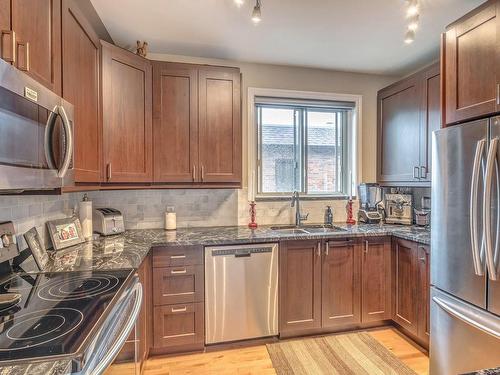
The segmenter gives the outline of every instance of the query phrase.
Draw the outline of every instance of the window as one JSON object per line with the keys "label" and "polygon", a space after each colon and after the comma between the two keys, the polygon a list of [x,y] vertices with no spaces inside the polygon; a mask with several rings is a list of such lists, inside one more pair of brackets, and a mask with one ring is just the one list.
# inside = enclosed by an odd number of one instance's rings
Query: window
{"label": "window", "polygon": [[345,196],[350,194],[352,182],[352,159],[350,150],[353,138],[352,126],[355,102],[345,102],[289,99],[272,97],[260,97],[256,96],[253,103],[256,126],[256,196],[261,197],[272,197],[287,196],[296,191],[310,197],[335,196]]}

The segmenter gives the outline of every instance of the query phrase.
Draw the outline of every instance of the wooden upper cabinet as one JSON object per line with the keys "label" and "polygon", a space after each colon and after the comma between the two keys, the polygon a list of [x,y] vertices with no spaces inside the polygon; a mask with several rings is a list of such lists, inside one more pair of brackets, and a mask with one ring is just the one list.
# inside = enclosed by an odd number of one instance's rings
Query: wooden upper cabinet
{"label": "wooden upper cabinet", "polygon": [[386,320],[391,318],[391,291],[392,273],[391,242],[390,238],[366,238],[362,244],[362,269],[361,273],[362,277],[362,323]]}
{"label": "wooden upper cabinet", "polygon": [[441,106],[440,85],[440,66],[438,62],[422,72],[423,92],[423,96],[421,115],[420,153],[420,169],[419,174],[420,180],[431,181],[432,141],[432,132],[441,128]]}
{"label": "wooden upper cabinet", "polygon": [[101,52],[102,86],[102,109],[104,165],[106,169],[105,182],[152,182],[152,69],[149,61],[130,52],[112,45],[101,40],[102,48]]}
{"label": "wooden upper cabinet", "polygon": [[443,36],[442,47],[442,54],[444,74],[444,83],[445,87],[443,99],[443,104],[445,112],[445,124],[451,124],[494,113],[499,110],[498,102],[498,86],[500,82],[498,50],[499,46],[498,30],[499,24],[498,14],[499,2],[495,0],[490,0],[458,21],[451,25]]}
{"label": "wooden upper cabinet", "polygon": [[292,336],[313,329],[321,328],[321,241],[285,241],[280,243],[279,272],[280,304],[279,308],[280,318],[280,336]]}
{"label": "wooden upper cabinet", "polygon": [[195,65],[159,62],[153,62],[153,133],[154,155],[154,182],[198,182],[200,178],[200,170],[198,164],[198,71]]}
{"label": "wooden upper cabinet", "polygon": [[361,323],[361,270],[360,247],[352,240],[338,239],[340,240],[330,240],[325,243],[325,250],[322,265],[322,327],[326,328],[352,324],[353,325]]}
{"label": "wooden upper cabinet", "polygon": [[417,289],[418,287],[418,275],[416,265],[416,260],[417,244],[413,242],[401,239],[395,239],[395,265],[394,314],[393,320],[413,334],[417,335],[418,297]]}
{"label": "wooden upper cabinet", "polygon": [[[36,80],[58,94],[61,92],[61,15],[60,0],[12,0],[10,4],[11,18],[11,29],[15,34],[15,41],[11,39],[14,49],[14,65],[19,69],[25,71]],[[1,35],[4,42],[7,35]]]}
{"label": "wooden upper cabinet", "polygon": [[98,36],[79,9],[75,0],[62,0],[62,74],[63,78],[62,95],[65,99],[74,105],[74,141],[74,165],[76,182],[101,182],[102,156],[101,143],[102,139],[101,130],[101,123],[99,117],[99,79],[100,45]]}
{"label": "wooden upper cabinet", "polygon": [[242,167],[241,154],[241,140],[242,132],[241,128],[240,77],[239,69],[234,68],[204,67],[199,69],[199,138],[200,178],[202,182],[218,182],[237,183],[241,182]]}
{"label": "wooden upper cabinet", "polygon": [[378,95],[378,143],[379,147],[378,164],[378,182],[398,182],[417,181],[420,164],[419,156],[420,148],[420,115],[421,93],[421,83],[417,76],[413,76],[380,91]]}

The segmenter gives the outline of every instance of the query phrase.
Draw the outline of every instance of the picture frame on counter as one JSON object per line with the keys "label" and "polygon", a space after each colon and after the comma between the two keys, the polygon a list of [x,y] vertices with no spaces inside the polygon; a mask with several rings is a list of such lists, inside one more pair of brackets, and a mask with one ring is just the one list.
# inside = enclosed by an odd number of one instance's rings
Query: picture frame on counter
{"label": "picture frame on counter", "polygon": [[26,242],[29,250],[34,258],[35,263],[37,267],[40,271],[44,270],[46,266],[49,261],[49,257],[42,240],[35,226],[29,230],[23,235]]}
{"label": "picture frame on counter", "polygon": [[68,218],[60,219],[47,222],[47,226],[54,250],[59,250],[85,242],[85,239],[83,235],[82,228],[79,218],[75,217],[70,217]]}

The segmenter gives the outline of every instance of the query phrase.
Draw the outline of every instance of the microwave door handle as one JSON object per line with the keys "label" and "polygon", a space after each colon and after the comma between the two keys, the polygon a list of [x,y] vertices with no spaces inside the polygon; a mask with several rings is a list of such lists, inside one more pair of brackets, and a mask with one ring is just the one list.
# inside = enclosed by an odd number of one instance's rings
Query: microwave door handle
{"label": "microwave door handle", "polygon": [[48,168],[52,170],[56,169],[56,164],[53,155],[52,141],[51,140],[53,129],[55,125],[56,121],[57,113],[57,105],[50,113],[46,124],[44,136],[44,147],[45,157],[47,162]]}
{"label": "microwave door handle", "polygon": [[71,162],[73,150],[73,136],[72,132],[71,125],[68,118],[63,106],[58,106],[58,113],[61,117],[64,130],[66,138],[64,158],[62,165],[58,172],[58,177],[63,178],[66,174],[69,168]]}
{"label": "microwave door handle", "polygon": [[481,175],[481,162],[486,140],[482,139],[477,143],[473,166],[471,186],[470,220],[470,231],[473,263],[475,274],[479,276],[485,275],[481,259],[478,238],[478,223],[477,225],[478,217],[478,211],[477,207],[478,201],[479,180]]}
{"label": "microwave door handle", "polygon": [[491,194],[494,170],[499,139],[497,138],[492,139],[489,149],[486,166],[486,172],[484,193],[483,206],[484,204],[483,213],[483,220],[485,240],[485,247],[486,263],[490,280],[497,280],[497,276],[494,262],[491,229]]}
{"label": "microwave door handle", "polygon": [[105,355],[99,362],[96,367],[90,370],[91,375],[102,375],[108,367],[114,360],[119,353],[126,341],[135,325],[142,306],[143,294],[142,285],[139,281],[134,287],[133,293],[136,295],[135,303],[131,313],[130,313],[129,317],[122,330]]}

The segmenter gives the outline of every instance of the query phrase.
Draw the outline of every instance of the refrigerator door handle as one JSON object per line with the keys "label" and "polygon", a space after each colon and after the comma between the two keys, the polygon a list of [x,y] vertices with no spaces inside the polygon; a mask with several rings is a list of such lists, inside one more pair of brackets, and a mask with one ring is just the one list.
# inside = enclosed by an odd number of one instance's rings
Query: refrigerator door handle
{"label": "refrigerator door handle", "polygon": [[484,203],[483,214],[483,224],[485,236],[485,247],[486,263],[490,280],[497,280],[496,269],[494,259],[494,251],[497,247],[498,243],[498,235],[497,237],[494,250],[492,241],[491,226],[491,194],[493,178],[494,168],[497,163],[496,153],[497,154],[499,138],[497,137],[492,139],[489,148],[486,166],[486,172],[484,194],[483,205]]}
{"label": "refrigerator door handle", "polygon": [[470,221],[470,229],[472,256],[475,274],[479,276],[484,276],[484,270],[480,254],[480,247],[478,239],[478,211],[477,207],[478,203],[478,193],[482,157],[487,140],[483,139],[477,142],[473,166],[471,186]]}
{"label": "refrigerator door handle", "polygon": [[490,320],[475,313],[473,309],[466,308],[450,300],[446,300],[435,295],[432,299],[438,306],[451,315],[476,329],[480,330],[500,340],[500,324],[494,320]]}

